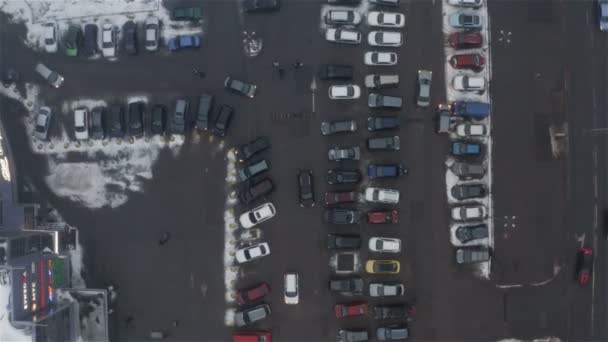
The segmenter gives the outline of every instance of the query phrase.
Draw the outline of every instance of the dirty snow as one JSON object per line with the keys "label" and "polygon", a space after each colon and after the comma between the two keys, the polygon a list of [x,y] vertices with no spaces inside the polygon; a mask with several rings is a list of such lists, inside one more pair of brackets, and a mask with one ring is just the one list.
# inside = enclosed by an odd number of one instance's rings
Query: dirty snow
{"label": "dirty snow", "polygon": [[[238,278],[239,267],[234,262],[234,256],[236,251],[237,241],[235,237],[235,233],[239,226],[236,220],[234,210],[234,206],[236,202],[236,193],[230,189],[236,182],[236,157],[234,151],[229,150],[226,157],[227,162],[226,179],[226,185],[229,192],[227,196],[224,217],[224,252],[223,259],[224,267],[225,301],[229,304],[234,303],[236,290],[235,286]],[[234,310],[229,308],[226,310],[226,325],[230,326],[233,324]]]}
{"label": "dirty snow", "polygon": [[31,341],[31,337],[23,331],[12,326],[9,320],[10,318],[9,310],[11,294],[11,281],[8,270],[0,270],[0,341]]}

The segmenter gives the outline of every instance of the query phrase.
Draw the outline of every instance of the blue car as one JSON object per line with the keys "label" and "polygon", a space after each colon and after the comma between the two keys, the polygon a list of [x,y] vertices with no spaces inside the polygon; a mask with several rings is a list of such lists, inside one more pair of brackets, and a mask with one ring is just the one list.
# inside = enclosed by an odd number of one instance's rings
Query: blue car
{"label": "blue car", "polygon": [[181,49],[190,48],[199,48],[201,43],[201,37],[194,35],[180,35],[169,40],[168,47],[170,51],[177,51]]}
{"label": "blue car", "polygon": [[373,163],[368,165],[368,177],[372,179],[377,178],[395,178],[401,175],[407,173],[407,169],[398,164],[375,164]]}
{"label": "blue car", "polygon": [[476,143],[460,142],[454,142],[451,147],[451,151],[453,155],[458,156],[476,156],[481,154],[481,145]]}

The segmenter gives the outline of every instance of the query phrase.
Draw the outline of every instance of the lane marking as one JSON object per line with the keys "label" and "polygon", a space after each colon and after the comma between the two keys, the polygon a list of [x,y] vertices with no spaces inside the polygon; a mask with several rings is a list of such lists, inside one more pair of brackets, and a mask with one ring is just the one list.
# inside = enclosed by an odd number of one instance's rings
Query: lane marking
{"label": "lane marking", "polygon": [[596,90],[594,86],[592,89],[593,108],[594,108],[595,111],[597,108],[597,103]]}

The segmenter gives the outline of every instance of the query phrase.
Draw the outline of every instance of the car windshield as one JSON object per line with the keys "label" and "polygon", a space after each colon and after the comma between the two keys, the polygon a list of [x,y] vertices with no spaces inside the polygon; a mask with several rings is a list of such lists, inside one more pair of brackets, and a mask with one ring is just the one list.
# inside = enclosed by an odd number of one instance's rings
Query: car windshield
{"label": "car windshield", "polygon": [[254,212],[250,212],[248,216],[250,220],[252,223],[256,223],[257,221],[256,214],[255,216]]}
{"label": "car windshield", "polygon": [[378,239],[376,242],[376,249],[381,250],[383,249],[383,245],[384,245],[382,241],[383,240]]}

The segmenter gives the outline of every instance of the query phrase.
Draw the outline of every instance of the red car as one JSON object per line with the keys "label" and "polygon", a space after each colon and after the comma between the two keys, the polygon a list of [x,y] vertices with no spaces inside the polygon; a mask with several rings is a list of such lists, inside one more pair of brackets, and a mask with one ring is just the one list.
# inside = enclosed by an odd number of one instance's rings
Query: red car
{"label": "red car", "polygon": [[468,69],[476,71],[480,71],[484,67],[485,63],[485,59],[482,55],[478,54],[461,54],[459,55],[453,55],[450,60],[451,66],[456,69]]}
{"label": "red car", "polygon": [[334,311],[337,318],[342,318],[363,315],[367,314],[369,309],[367,303],[352,303],[348,304],[338,304],[334,306]]}
{"label": "red car", "polygon": [[239,290],[237,294],[237,302],[242,305],[252,303],[256,301],[260,300],[270,293],[270,288],[268,283],[264,282],[250,288]]}
{"label": "red car", "polygon": [[588,248],[580,248],[577,254],[576,270],[577,278],[579,284],[583,285],[587,284],[592,275],[593,269],[593,259],[594,257],[592,249]]}
{"label": "red car", "polygon": [[358,193],[356,192],[353,191],[349,192],[326,192],[325,195],[325,204],[328,205],[332,205],[344,203],[348,203],[357,201],[358,197]]}
{"label": "red car", "polygon": [[367,217],[368,223],[377,224],[394,223],[398,223],[399,219],[399,215],[397,210],[393,210],[391,211],[372,211],[367,213]]}
{"label": "red car", "polygon": [[233,342],[271,342],[271,333],[264,331],[260,331],[258,332],[237,332],[232,334]]}
{"label": "red car", "polygon": [[465,49],[478,48],[482,46],[483,39],[481,34],[478,32],[454,32],[449,37],[449,45],[455,49]]}

